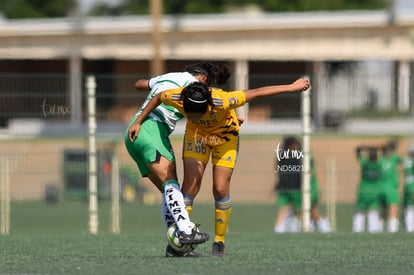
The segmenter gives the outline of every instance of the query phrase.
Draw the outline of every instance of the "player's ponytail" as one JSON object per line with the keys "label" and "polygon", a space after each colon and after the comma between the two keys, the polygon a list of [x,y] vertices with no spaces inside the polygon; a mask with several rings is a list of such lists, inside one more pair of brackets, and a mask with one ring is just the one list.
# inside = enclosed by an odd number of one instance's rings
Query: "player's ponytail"
{"label": "player's ponytail", "polygon": [[195,82],[185,87],[181,93],[181,98],[183,102],[183,106],[186,113],[205,113],[208,109],[208,105],[212,105],[212,101],[211,94],[207,86],[199,82]]}

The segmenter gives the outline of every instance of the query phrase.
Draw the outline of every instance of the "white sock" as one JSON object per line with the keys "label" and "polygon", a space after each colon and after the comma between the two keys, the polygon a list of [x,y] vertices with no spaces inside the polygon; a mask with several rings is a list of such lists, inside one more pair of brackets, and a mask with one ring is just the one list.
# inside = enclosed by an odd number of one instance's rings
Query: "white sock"
{"label": "white sock", "polygon": [[331,228],[329,220],[326,218],[321,218],[320,220],[316,222],[318,232],[326,233],[331,232]]}
{"label": "white sock", "polygon": [[414,232],[414,206],[407,206],[405,209],[404,218],[405,216],[405,227],[407,232]]}
{"label": "white sock", "polygon": [[296,233],[301,232],[302,230],[302,223],[298,217],[294,216],[288,216],[286,220],[286,224],[287,232]]}
{"label": "white sock", "polygon": [[380,225],[380,218],[378,210],[370,210],[368,213],[368,232],[372,233],[376,233],[381,232]]}
{"label": "white sock", "polygon": [[398,219],[394,218],[392,218],[388,220],[387,231],[391,233],[394,233],[398,231],[399,227],[399,223]]}
{"label": "white sock", "polygon": [[285,227],[285,223],[281,223],[283,224],[279,224],[275,225],[274,230],[275,233],[285,233],[286,231]]}
{"label": "white sock", "polygon": [[185,206],[183,195],[180,189],[178,182],[174,180],[169,180],[163,184],[165,200],[166,202],[166,206],[174,219],[180,231],[184,231],[187,234],[191,233],[192,229],[194,225],[191,221]]}
{"label": "white sock", "polygon": [[353,232],[358,233],[366,232],[365,231],[365,214],[359,212],[355,214],[353,218]]}
{"label": "white sock", "polygon": [[169,210],[166,204],[165,196],[163,194],[162,198],[161,209],[161,215],[163,224],[166,231],[167,231],[170,226],[175,223],[174,217],[171,215]]}

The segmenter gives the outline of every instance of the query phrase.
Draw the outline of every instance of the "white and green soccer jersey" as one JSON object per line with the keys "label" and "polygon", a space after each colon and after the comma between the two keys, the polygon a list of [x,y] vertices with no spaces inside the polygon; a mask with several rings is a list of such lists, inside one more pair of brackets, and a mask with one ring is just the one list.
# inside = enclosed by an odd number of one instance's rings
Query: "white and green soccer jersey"
{"label": "white and green soccer jersey", "polygon": [[407,157],[404,161],[404,176],[405,180],[404,195],[404,201],[406,205],[414,205],[414,195],[413,197],[414,191],[414,157]]}
{"label": "white and green soccer jersey", "polygon": [[407,157],[404,161],[404,168],[405,184],[408,185],[414,185],[414,157]]}
{"label": "white and green soccer jersey", "polygon": [[[150,79],[149,83],[149,87],[151,90],[143,104],[137,112],[136,117],[139,115],[153,97],[163,91],[177,88],[189,85],[190,83],[197,82],[197,79],[188,72],[176,72],[174,73],[169,73],[158,76]],[[167,105],[161,104],[155,109],[151,112],[149,116],[155,120],[167,124],[171,131],[175,130],[174,129],[177,121],[183,118],[183,115],[175,108]]]}

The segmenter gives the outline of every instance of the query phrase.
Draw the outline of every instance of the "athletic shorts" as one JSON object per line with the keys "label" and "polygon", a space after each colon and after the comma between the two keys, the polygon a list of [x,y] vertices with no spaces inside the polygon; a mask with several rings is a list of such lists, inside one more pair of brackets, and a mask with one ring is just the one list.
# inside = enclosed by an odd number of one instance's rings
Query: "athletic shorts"
{"label": "athletic shorts", "polygon": [[191,129],[186,129],[183,144],[183,158],[191,158],[199,160],[206,164],[207,164],[209,160],[211,154],[212,163],[213,165],[231,168],[235,167],[237,159],[239,147],[239,136],[234,135],[230,137],[226,135],[226,139],[221,138],[214,135],[203,135]]}
{"label": "athletic shorts", "polygon": [[[130,156],[134,159],[143,177],[147,176],[149,172],[148,164],[159,160],[161,155],[162,156],[171,161],[175,161],[174,151],[169,139],[169,136],[171,132],[168,126],[151,118],[148,118],[142,122],[137,139],[133,142],[130,141],[128,135],[128,129],[125,134],[125,144]],[[135,122],[136,118],[134,118],[130,125]]]}
{"label": "athletic shorts", "polygon": [[[277,206],[280,207],[291,205],[295,210],[300,211],[302,210],[302,192],[300,191],[280,191],[282,192],[278,192],[278,197]],[[319,199],[319,193],[315,190],[311,190],[311,206],[313,206],[318,205]]]}
{"label": "athletic shorts", "polygon": [[399,192],[396,188],[388,187],[387,188],[383,188],[381,192],[380,197],[381,202],[387,206],[392,205],[399,204],[400,202],[400,197]]}
{"label": "athletic shorts", "polygon": [[362,183],[360,187],[359,187],[357,199],[356,206],[358,210],[362,210],[364,211],[372,209],[378,209],[380,204],[380,191],[378,186],[377,185],[367,184]]}

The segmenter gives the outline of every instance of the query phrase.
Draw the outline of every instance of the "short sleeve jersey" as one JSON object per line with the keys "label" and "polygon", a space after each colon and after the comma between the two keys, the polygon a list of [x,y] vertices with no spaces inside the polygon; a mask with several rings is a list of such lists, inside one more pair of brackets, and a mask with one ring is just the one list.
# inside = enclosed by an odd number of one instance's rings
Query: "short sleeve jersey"
{"label": "short sleeve jersey", "polygon": [[[213,106],[209,106],[208,110],[200,119],[193,121],[188,119],[186,128],[200,132],[205,135],[214,135],[225,139],[225,135],[238,135],[240,129],[238,120],[234,109],[243,105],[246,103],[246,98],[243,91],[234,91],[228,92],[221,89],[211,88]],[[183,114],[185,115],[181,94],[183,88],[164,91],[161,96],[161,100],[164,104],[172,106],[179,110]]]}
{"label": "short sleeve jersey", "polygon": [[369,161],[364,157],[360,156],[362,157],[359,157],[359,161],[361,166],[361,181],[365,183],[372,183],[377,184],[378,182],[381,178],[381,165],[379,161]]}
{"label": "short sleeve jersey", "polygon": [[404,161],[404,168],[405,184],[408,185],[414,185],[414,157],[407,157]]}
{"label": "short sleeve jersey", "polygon": [[392,155],[386,156],[381,158],[382,174],[382,181],[386,184],[390,184],[392,185],[398,182],[399,180],[398,166],[402,161],[401,157],[399,155],[395,154],[390,154]]}
{"label": "short sleeve jersey", "polygon": [[[151,90],[146,99],[138,111],[136,115],[139,115],[153,97],[161,92],[169,89],[173,89],[186,86],[194,82],[197,82],[197,80],[194,76],[187,72],[177,72],[173,73],[169,73],[154,77],[149,80],[149,87]],[[183,118],[183,115],[174,107],[163,104],[161,104],[148,115],[157,121],[167,124],[171,131],[173,131],[175,127],[177,121]]]}

